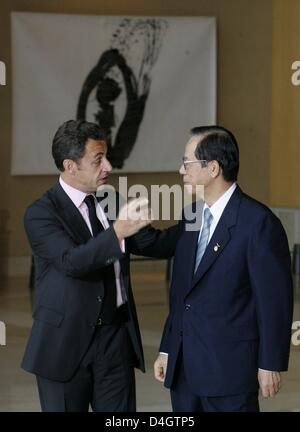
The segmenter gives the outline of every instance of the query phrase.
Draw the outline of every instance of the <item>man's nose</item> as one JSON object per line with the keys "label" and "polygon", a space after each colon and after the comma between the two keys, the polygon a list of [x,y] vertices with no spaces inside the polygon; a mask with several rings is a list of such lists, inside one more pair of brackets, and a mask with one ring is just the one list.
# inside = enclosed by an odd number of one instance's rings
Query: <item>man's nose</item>
{"label": "man's nose", "polygon": [[105,171],[110,172],[112,170],[112,166],[108,159],[106,157],[105,159],[105,163],[104,167]]}
{"label": "man's nose", "polygon": [[180,167],[179,172],[182,176],[183,175],[186,173],[183,163],[182,163]]}

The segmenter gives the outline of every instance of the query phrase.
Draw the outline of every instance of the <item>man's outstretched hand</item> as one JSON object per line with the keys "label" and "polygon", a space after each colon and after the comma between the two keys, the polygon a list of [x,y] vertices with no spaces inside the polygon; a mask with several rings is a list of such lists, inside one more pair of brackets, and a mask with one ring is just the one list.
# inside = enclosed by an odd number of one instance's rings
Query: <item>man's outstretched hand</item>
{"label": "man's outstretched hand", "polygon": [[120,211],[117,219],[113,225],[117,236],[119,240],[123,240],[123,239],[132,235],[136,233],[141,229],[150,224],[152,220],[151,217],[151,210],[149,207],[149,202],[147,198],[138,198],[131,201],[123,206]]}

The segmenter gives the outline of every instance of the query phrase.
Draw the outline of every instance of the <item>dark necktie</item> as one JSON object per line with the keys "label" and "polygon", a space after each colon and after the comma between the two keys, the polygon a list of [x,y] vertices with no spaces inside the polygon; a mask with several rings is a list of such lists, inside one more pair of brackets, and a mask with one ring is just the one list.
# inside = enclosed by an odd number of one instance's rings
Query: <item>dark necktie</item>
{"label": "dark necktie", "polygon": [[[116,289],[115,274],[114,265],[112,264],[105,267],[101,270],[101,277],[104,283],[105,293],[104,299],[100,316],[104,323],[112,323],[116,310]],[[84,201],[88,207],[89,213],[89,218],[91,225],[94,237],[96,237],[104,228],[97,216],[96,212],[95,199],[93,195],[87,195]]]}
{"label": "dark necktie", "polygon": [[84,201],[86,204],[88,208],[89,212],[89,218],[91,225],[94,237],[104,229],[103,226],[97,216],[96,211],[95,203],[95,199],[93,195],[89,195],[85,197]]}

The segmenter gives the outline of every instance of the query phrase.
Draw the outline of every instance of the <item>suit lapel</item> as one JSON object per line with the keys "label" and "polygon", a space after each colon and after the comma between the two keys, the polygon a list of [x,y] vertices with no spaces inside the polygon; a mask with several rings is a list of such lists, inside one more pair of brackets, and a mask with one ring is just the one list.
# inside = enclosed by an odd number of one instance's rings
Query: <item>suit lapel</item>
{"label": "suit lapel", "polygon": [[193,279],[195,262],[199,235],[199,231],[192,231],[190,232],[186,232],[185,235],[186,242],[185,242],[187,246],[186,261],[187,265],[187,274],[189,283],[187,285],[188,291],[191,287],[190,282]]}
{"label": "suit lapel", "polygon": [[192,287],[197,283],[213,264],[218,257],[223,251],[225,247],[230,240],[230,233],[229,229],[222,219],[222,216],[219,222],[209,243],[208,244],[202,259],[195,274],[194,275],[192,281]]}
{"label": "suit lapel", "polygon": [[96,198],[103,211],[110,226],[111,226],[116,219],[118,215],[119,205],[119,197],[117,193],[112,193],[109,188],[109,192],[100,195],[96,193]]}
{"label": "suit lapel", "polygon": [[[185,281],[186,291],[190,290],[191,286],[191,282],[194,272],[194,268],[195,256],[197,249],[198,238],[202,220],[198,220],[199,217],[202,218],[202,214],[204,202],[202,201],[197,201],[192,203],[191,207],[188,207],[184,212],[185,222],[184,220],[185,228],[184,235],[183,235],[178,247],[181,249],[178,251],[180,258],[180,266],[185,269],[186,269],[185,273],[186,283]],[[188,230],[188,226],[193,229]],[[193,215],[195,217],[190,217]]]}
{"label": "suit lapel", "polygon": [[[115,194],[108,193],[108,195],[96,196],[97,200],[103,211],[110,226],[112,226],[114,222],[118,216],[119,210],[119,200],[120,198],[118,193],[113,193]],[[128,285],[129,287],[128,278],[128,273],[129,267],[128,263],[129,259],[129,255],[126,252],[126,239],[124,239],[125,252],[119,260],[121,271],[120,277],[123,279],[123,285],[128,296]]]}
{"label": "suit lapel", "polygon": [[65,192],[61,186],[59,182],[53,187],[53,199],[60,217],[63,219],[64,223],[72,234],[75,239],[80,239],[81,242],[86,242],[91,238],[91,234],[79,210]]}
{"label": "suit lapel", "polygon": [[[231,238],[231,229],[236,223],[242,193],[238,185],[225,208],[212,237],[208,244],[202,259],[195,274],[194,273],[194,267],[192,270],[192,280],[191,289],[193,289],[222,253],[229,242]],[[194,265],[195,261],[195,256],[197,248],[195,244],[192,265]]]}
{"label": "suit lapel", "polygon": [[[114,222],[118,216],[119,210],[119,195],[114,193],[114,194],[109,195],[111,194],[101,196],[99,197],[96,193],[96,198],[104,213],[108,222],[109,226],[112,226]],[[119,260],[121,268],[121,271],[123,275],[127,274],[127,268],[128,264],[124,258],[126,255],[124,257],[120,259]],[[126,240],[125,238],[124,240],[125,254],[126,254]],[[108,217],[111,215],[112,219]]]}

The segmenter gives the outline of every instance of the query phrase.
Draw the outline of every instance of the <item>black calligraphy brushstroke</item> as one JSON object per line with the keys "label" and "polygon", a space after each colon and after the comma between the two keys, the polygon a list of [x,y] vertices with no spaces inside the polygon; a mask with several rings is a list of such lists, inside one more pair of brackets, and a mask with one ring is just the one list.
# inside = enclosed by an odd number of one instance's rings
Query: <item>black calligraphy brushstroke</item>
{"label": "black calligraphy brushstroke", "polygon": [[[94,115],[95,120],[105,131],[107,135],[108,149],[107,157],[115,168],[122,168],[125,161],[129,156],[136,141],[139,129],[144,116],[146,104],[150,89],[151,81],[150,72],[157,59],[162,43],[162,35],[165,28],[162,24],[166,25],[165,21],[159,20],[138,20],[124,19],[114,34],[112,45],[118,47],[106,50],[100,57],[98,62],[88,75],[83,85],[81,92],[77,109],[77,119],[86,119],[86,112],[89,98],[92,91],[96,88],[96,99],[99,109]],[[125,54],[132,48],[131,44],[140,44],[139,34],[141,35],[144,46],[140,67],[137,78],[126,61]],[[115,115],[115,106],[122,91],[122,84],[125,89],[126,95],[126,108],[124,116],[116,134],[114,143],[112,137],[112,128],[116,126]],[[116,67],[121,75],[113,77]],[[122,76],[122,82],[119,81]]]}

